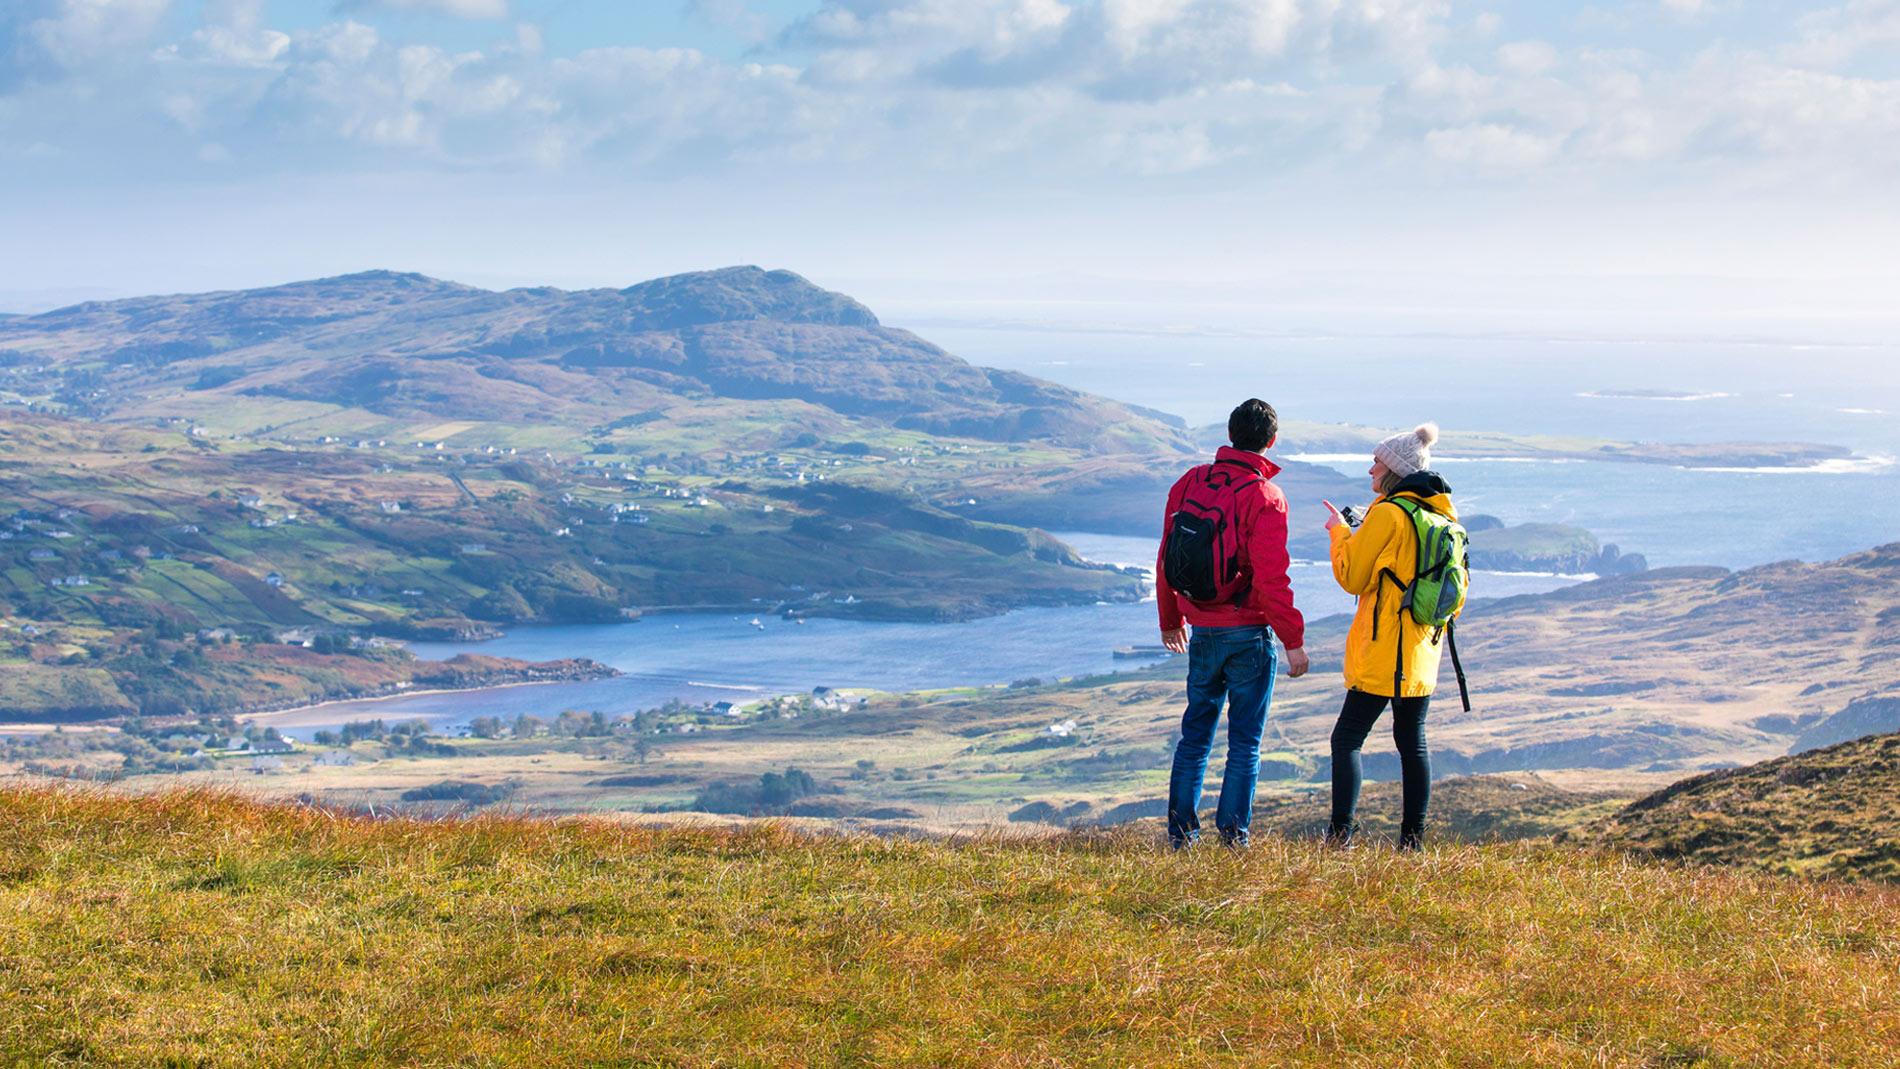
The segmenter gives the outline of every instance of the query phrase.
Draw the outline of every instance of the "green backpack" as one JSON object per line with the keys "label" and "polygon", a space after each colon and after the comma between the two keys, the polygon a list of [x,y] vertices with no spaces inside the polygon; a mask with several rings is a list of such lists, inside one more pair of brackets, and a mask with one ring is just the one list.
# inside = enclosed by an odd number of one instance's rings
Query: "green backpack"
{"label": "green backpack", "polygon": [[[1468,532],[1460,523],[1412,498],[1395,497],[1388,499],[1408,515],[1415,531],[1418,556],[1413,583],[1403,584],[1389,568],[1384,575],[1402,590],[1400,626],[1407,612],[1417,624],[1434,629],[1434,644],[1442,631],[1447,640],[1465,711],[1471,711],[1467,681],[1455,646],[1454,619],[1463,610],[1469,590]],[[1394,696],[1402,683],[1404,648],[1401,632],[1398,669],[1395,675]]]}
{"label": "green backpack", "polygon": [[1461,524],[1409,498],[1392,498],[1392,503],[1400,507],[1411,518],[1417,538],[1418,558],[1414,582],[1404,592],[1402,605],[1420,625],[1446,629],[1463,607],[1469,591],[1468,533]]}

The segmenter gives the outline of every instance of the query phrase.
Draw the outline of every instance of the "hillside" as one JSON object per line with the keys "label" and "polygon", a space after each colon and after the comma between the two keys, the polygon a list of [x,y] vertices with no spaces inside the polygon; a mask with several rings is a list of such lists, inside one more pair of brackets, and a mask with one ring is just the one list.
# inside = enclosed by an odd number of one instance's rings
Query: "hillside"
{"label": "hillside", "polygon": [[[1900,688],[1900,656],[1895,653],[1896,604],[1900,604],[1899,542],[1826,563],[1785,562],[1734,572],[1711,568],[1670,568],[1578,585],[1548,595],[1475,602],[1459,625],[1459,642],[1473,685],[1474,712],[1465,713],[1450,699],[1434,705],[1432,735],[1435,767],[1444,775],[1540,768],[1587,767],[1686,772],[1780,756],[1806,730],[1859,701]],[[1335,694],[1309,695],[1296,688],[1284,708],[1286,734],[1319,752],[1337,709]],[[1761,671],[1738,671],[1737,647],[1768,642],[1774,652]],[[1308,644],[1320,649],[1340,649],[1340,621],[1318,627]],[[1393,771],[1383,753],[1372,764],[1382,774]],[[1314,666],[1322,678],[1338,665]]]}
{"label": "hillside", "polygon": [[[612,621],[678,609],[956,621],[1027,607],[1138,599],[1140,577],[1083,561],[1039,527],[1152,528],[1165,487],[1188,461],[1190,445],[1167,418],[1013,373],[974,367],[792,273],[746,267],[676,276],[616,290],[487,290],[383,270],[256,290],[94,302],[0,324],[0,479],[0,671],[12,671],[0,719],[70,717],[77,709],[214,712],[274,706],[283,692],[342,697],[376,690],[361,662],[320,663],[285,689],[260,643],[471,636],[513,623]],[[245,704],[199,670],[234,635],[263,698]],[[1285,481],[1313,501],[1341,488],[1329,469],[1296,465]]]}
{"label": "hillside", "polygon": [[1211,849],[1173,858],[1144,838],[985,839],[959,843],[803,836],[784,830],[639,830],[586,821],[375,822],[194,793],[146,799],[5,788],[0,800],[0,1061],[134,1064],[743,1064],[1016,1066],[1074,1064],[1884,1065],[1900,1040],[1900,989],[1894,985],[1900,903],[1891,892],[1652,866],[1541,846],[1437,849],[1417,859],[1272,841],[1240,857]]}
{"label": "hillside", "polygon": [[[1156,503],[1195,449],[1178,420],[1013,372],[975,367],[906,331],[885,327],[864,305],[788,272],[735,267],[652,280],[619,290],[565,291],[543,287],[494,292],[411,274],[377,271],[253,290],[97,302],[0,321],[0,396],[32,408],[88,418],[174,425],[211,441],[236,435],[287,444],[426,445],[457,455],[496,449],[714,468],[736,457],[772,457],[785,450],[892,461],[922,449],[930,463],[857,475],[885,489],[903,487],[975,518],[1020,526],[1146,534],[1157,527]],[[1353,483],[1320,466],[1289,462],[1281,483],[1302,506],[1345,495]]]}
{"label": "hillside", "polygon": [[[1610,794],[1631,799],[1687,775],[1781,756],[1818,728],[1867,722],[1900,686],[1900,659],[1892,655],[1890,606],[1900,601],[1900,545],[1821,564],[1782,564],[1730,574],[1717,569],[1669,569],[1581,585],[1552,595],[1475,602],[1459,627],[1475,694],[1469,714],[1447,693],[1432,709],[1433,767],[1441,777],[1567,770],[1556,782],[1576,797],[1534,788],[1462,808],[1471,819],[1441,806],[1439,833],[1546,833],[1599,815]],[[630,719],[600,737],[516,736],[445,740],[447,754],[420,759],[360,742],[345,767],[318,763],[324,746],[287,758],[280,774],[255,776],[235,767],[193,773],[190,779],[281,797],[306,794],[342,805],[400,806],[403,793],[445,780],[513,785],[507,804],[544,811],[648,813],[691,810],[710,793],[797,767],[824,786],[823,795],[773,810],[859,828],[948,830],[992,827],[1008,818],[1054,825],[1110,823],[1154,816],[1165,790],[1171,743],[1180,715],[1182,663],[1169,660],[1131,674],[912,695],[867,695],[863,705],[822,706],[807,697],[764,701],[727,715],[683,709],[670,717]],[[1328,738],[1339,708],[1338,660],[1343,620],[1313,624],[1314,672],[1302,680],[1280,680],[1263,753],[1263,801],[1297,828],[1315,817],[1313,793],[1328,781]],[[1737,634],[1776,633],[1775,671],[1740,678],[1734,669]],[[1394,779],[1397,762],[1382,731],[1364,752],[1369,775]],[[123,762],[109,735],[91,742],[87,765],[106,773]],[[159,790],[175,779],[140,775],[129,784]]]}
{"label": "hillside", "polygon": [[1594,826],[1578,830],[1571,837],[1580,842],[1600,844],[1656,858],[1712,862],[1786,873],[1900,880],[1900,735],[1887,734],[1857,739],[1750,766],[1714,772],[1684,780],[1637,801]]}
{"label": "hillside", "polygon": [[223,712],[379,692],[395,681],[371,671],[364,657],[305,654],[287,678],[291,650],[326,636],[349,646],[388,637],[460,636],[529,621],[612,621],[658,608],[725,607],[735,611],[925,619],[967,618],[1027,605],[1135,599],[1142,592],[1139,577],[1080,561],[1067,547],[1038,531],[981,523],[931,506],[908,493],[784,478],[774,469],[738,466],[721,476],[605,466],[483,454],[445,460],[432,451],[363,456],[359,451],[240,442],[200,443],[183,435],[33,414],[0,424],[0,721],[141,712]]}
{"label": "hillside", "polygon": [[1121,405],[1012,372],[975,367],[905,331],[884,327],[867,307],[789,272],[737,267],[658,279],[624,288],[570,292],[544,287],[495,292],[410,274],[376,271],[260,289],[97,302],[0,322],[8,389],[79,415],[118,420],[185,417],[232,432],[395,436],[419,419],[587,428],[684,402],[792,400],[823,410],[824,424],[862,417],[921,433],[996,441],[1037,441],[1116,452],[1176,442],[1177,430]]}

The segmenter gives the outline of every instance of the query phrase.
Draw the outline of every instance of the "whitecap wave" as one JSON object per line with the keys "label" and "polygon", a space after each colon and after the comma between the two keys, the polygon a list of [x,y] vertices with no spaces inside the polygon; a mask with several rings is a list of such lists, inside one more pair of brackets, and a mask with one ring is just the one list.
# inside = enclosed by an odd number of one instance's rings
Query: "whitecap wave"
{"label": "whitecap wave", "polygon": [[1736,397],[1735,393],[1725,392],[1683,393],[1676,394],[1666,393],[1647,394],[1643,393],[1612,391],[1586,391],[1575,395],[1582,398],[1597,399],[1672,402],[1695,402]]}
{"label": "whitecap wave", "polygon": [[685,685],[692,687],[754,693],[763,692],[767,688],[760,686],[718,683],[687,680]]}
{"label": "whitecap wave", "polygon": [[[1433,457],[1434,465],[1442,463],[1480,463],[1565,465],[1587,463],[1584,458],[1564,457],[1513,456],[1453,456],[1439,455]],[[1314,464],[1365,463],[1371,459],[1371,450],[1358,454],[1299,453],[1286,455],[1283,459]]]}
{"label": "whitecap wave", "polygon": [[1448,456],[1441,455],[1433,457],[1434,465],[1445,463],[1479,463],[1567,465],[1587,463],[1586,459],[1573,457],[1503,456]]}
{"label": "whitecap wave", "polygon": [[1371,458],[1370,447],[1365,453],[1339,454],[1324,453],[1297,453],[1284,455],[1283,459],[1291,461],[1316,464],[1359,463],[1368,462]]}
{"label": "whitecap wave", "polygon": [[1885,455],[1873,455],[1829,459],[1807,466],[1678,466],[1683,470],[1712,473],[1823,475],[1858,475],[1879,473],[1896,465],[1896,457]]}
{"label": "whitecap wave", "polygon": [[1859,415],[1887,415],[1886,411],[1881,409],[1854,407],[1845,407],[1837,409],[1840,414]]}

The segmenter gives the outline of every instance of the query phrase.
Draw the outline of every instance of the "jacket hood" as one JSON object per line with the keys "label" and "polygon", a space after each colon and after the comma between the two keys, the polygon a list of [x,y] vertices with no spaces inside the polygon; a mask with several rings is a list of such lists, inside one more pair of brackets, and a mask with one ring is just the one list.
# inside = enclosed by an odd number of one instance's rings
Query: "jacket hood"
{"label": "jacket hood", "polygon": [[1276,464],[1261,454],[1228,446],[1222,446],[1217,449],[1215,457],[1216,462],[1227,461],[1239,462],[1248,466],[1259,472],[1266,479],[1271,480],[1283,470]]}
{"label": "jacket hood", "polygon": [[1450,496],[1451,487],[1438,472],[1430,470],[1424,470],[1405,477],[1401,481],[1387,497],[1408,496],[1418,500],[1426,506],[1452,519],[1457,520],[1457,514]]}

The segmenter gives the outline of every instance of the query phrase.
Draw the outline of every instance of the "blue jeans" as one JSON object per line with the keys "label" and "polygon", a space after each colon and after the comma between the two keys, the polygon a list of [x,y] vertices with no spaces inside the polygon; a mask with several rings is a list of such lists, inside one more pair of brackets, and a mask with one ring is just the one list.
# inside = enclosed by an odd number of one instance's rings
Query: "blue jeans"
{"label": "blue jeans", "polygon": [[1199,839],[1198,809],[1211,745],[1224,700],[1228,706],[1228,750],[1215,824],[1224,842],[1235,845],[1247,844],[1259,765],[1259,749],[1274,685],[1277,661],[1269,630],[1264,626],[1193,628],[1188,650],[1187,706],[1182,719],[1181,738],[1174,751],[1169,797],[1168,832],[1170,843],[1179,848]]}

